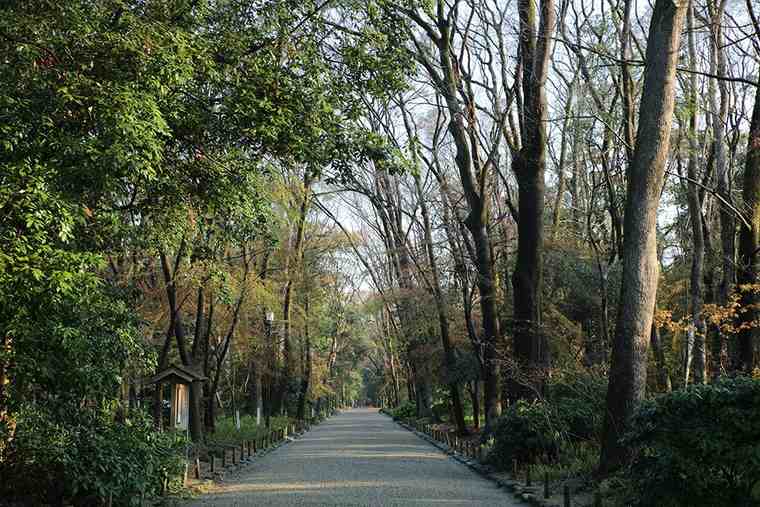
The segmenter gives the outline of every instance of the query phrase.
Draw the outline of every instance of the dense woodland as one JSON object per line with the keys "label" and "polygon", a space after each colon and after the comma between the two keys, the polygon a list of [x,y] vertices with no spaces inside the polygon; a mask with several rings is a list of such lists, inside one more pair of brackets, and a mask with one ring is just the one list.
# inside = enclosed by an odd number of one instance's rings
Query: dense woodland
{"label": "dense woodland", "polygon": [[[236,412],[250,425],[317,419],[334,406],[369,401],[400,419],[429,422],[485,445],[488,461],[498,468],[534,466],[581,489],[601,491],[610,505],[760,505],[760,372],[757,367],[760,268],[760,5],[754,0],[299,0],[9,0],[0,6],[0,497],[31,503],[133,502],[136,492],[156,494],[162,474],[179,471],[188,445],[202,448],[233,432]],[[168,386],[145,381],[173,364],[198,375],[190,387],[188,433],[166,430]]]}

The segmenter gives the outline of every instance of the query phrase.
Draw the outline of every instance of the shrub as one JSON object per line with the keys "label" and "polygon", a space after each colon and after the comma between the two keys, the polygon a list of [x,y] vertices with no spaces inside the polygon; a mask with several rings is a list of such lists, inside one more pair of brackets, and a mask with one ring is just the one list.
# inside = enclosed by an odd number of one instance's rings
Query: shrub
{"label": "shrub", "polygon": [[760,381],[742,377],[733,379],[723,379],[711,385],[692,386],[657,398],[642,405],[632,420],[632,428],[625,440],[639,450],[629,469],[624,472],[630,479],[632,504],[639,505],[714,507],[727,505],[744,506],[760,504]]}
{"label": "shrub", "polygon": [[547,399],[554,409],[555,416],[561,423],[565,436],[572,442],[587,441],[599,442],[603,424],[607,384],[606,375],[593,371],[574,372],[570,371],[559,377],[552,378],[547,387]]}
{"label": "shrub", "polygon": [[566,373],[559,377],[552,378],[546,388],[546,398],[535,402],[519,401],[506,409],[497,423],[494,433],[494,445],[489,459],[498,468],[507,468],[515,458],[521,463],[531,462],[556,463],[563,454],[571,455],[582,449],[588,454],[587,448],[597,446],[602,429],[606,388],[606,381],[603,375],[593,372],[586,371]]}
{"label": "shrub", "polygon": [[413,402],[409,401],[405,401],[395,408],[389,411],[394,420],[402,420],[415,417],[416,415],[416,406]]}
{"label": "shrub", "polygon": [[263,437],[271,431],[284,429],[293,420],[283,416],[271,417],[270,422],[270,429],[265,426],[263,416],[260,425],[256,425],[256,417],[249,415],[241,415],[240,420],[240,430],[236,428],[233,416],[226,416],[217,418],[215,425],[215,432],[207,436],[208,443],[213,444],[236,445],[244,441],[253,441]]}
{"label": "shrub", "polygon": [[175,478],[183,471],[186,442],[184,435],[177,433],[158,433],[153,430],[146,414],[138,413],[123,423],[117,423],[104,411],[93,410],[86,414],[70,414],[66,424],[55,423],[53,417],[36,407],[28,406],[18,413],[16,432],[6,453],[7,460],[0,464],[0,475],[8,479],[2,483],[12,489],[4,492],[0,486],[0,495],[34,504],[55,502],[65,498],[77,503],[91,503],[112,497],[116,505],[127,505],[139,501],[139,492],[145,492],[147,496],[158,492],[164,475]]}
{"label": "shrub", "polygon": [[535,461],[539,459],[547,461],[555,459],[558,453],[558,443],[561,437],[560,431],[554,423],[554,414],[548,403],[539,401],[533,402],[528,402],[520,400],[507,408],[497,422],[494,432],[494,444],[488,459],[498,468],[507,468],[515,458],[522,463]]}

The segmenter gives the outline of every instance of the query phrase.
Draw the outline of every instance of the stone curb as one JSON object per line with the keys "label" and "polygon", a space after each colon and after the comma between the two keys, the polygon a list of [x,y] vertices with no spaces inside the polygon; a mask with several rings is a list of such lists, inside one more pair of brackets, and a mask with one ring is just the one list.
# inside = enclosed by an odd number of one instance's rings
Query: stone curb
{"label": "stone curb", "polygon": [[[482,464],[473,459],[468,458],[456,452],[445,444],[434,439],[425,433],[420,432],[408,425],[400,421],[394,420],[396,424],[409,431],[437,448],[449,456],[454,460],[466,466],[482,477],[494,483],[500,488],[505,490],[513,495],[517,499],[535,507],[561,507],[561,503],[557,503],[555,499],[543,499],[540,486],[528,486],[514,479],[506,479],[495,477],[493,468],[487,465]],[[382,413],[391,419],[390,415]]]}

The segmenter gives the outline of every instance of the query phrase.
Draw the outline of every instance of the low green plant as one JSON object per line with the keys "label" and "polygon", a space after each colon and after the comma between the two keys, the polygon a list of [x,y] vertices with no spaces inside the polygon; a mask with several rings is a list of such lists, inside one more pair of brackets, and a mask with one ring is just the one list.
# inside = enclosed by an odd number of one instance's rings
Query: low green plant
{"label": "low green plant", "polygon": [[607,378],[605,374],[591,370],[568,370],[550,380],[546,389],[546,399],[553,409],[555,418],[561,426],[568,441],[573,442],[596,442],[600,440],[605,410],[605,404],[607,385]]}
{"label": "low green plant", "polygon": [[405,420],[416,416],[416,407],[414,403],[410,401],[405,401],[395,408],[389,411],[394,420]]}
{"label": "low green plant", "polygon": [[8,479],[4,484],[12,486],[12,491],[0,491],[9,498],[20,498],[22,502],[45,503],[55,500],[68,499],[76,504],[97,502],[110,498],[115,505],[129,505],[138,503],[141,493],[149,497],[159,491],[164,477],[176,477],[182,474],[187,443],[184,434],[173,432],[160,433],[153,430],[150,418],[142,412],[135,412],[123,422],[116,422],[106,410],[94,410],[69,416],[66,424],[57,424],[51,415],[38,407],[29,405],[18,413],[16,432],[6,455],[8,459],[0,465],[0,475]]}
{"label": "low green plant", "polygon": [[523,463],[536,463],[563,467],[568,470],[588,470],[586,455],[589,449],[597,449],[602,427],[607,379],[602,374],[592,371],[567,371],[561,375],[552,378],[546,386],[545,398],[531,402],[520,400],[506,409],[498,421],[493,433],[494,445],[488,459],[492,464],[503,469],[511,467],[513,460]]}
{"label": "low green plant", "polygon": [[498,420],[494,430],[494,441],[493,448],[489,455],[489,461],[496,466],[503,469],[508,468],[514,459],[521,463],[539,461],[547,462],[556,459],[559,452],[559,441],[562,437],[561,428],[556,425],[553,411],[549,404],[541,401],[529,402],[520,400],[506,409]]}
{"label": "low green plant", "polygon": [[627,479],[630,485],[628,505],[656,505],[663,507],[690,506],[694,507],[747,506],[760,504],[760,380],[740,377],[722,379],[712,384],[691,386],[656,398],[642,405],[633,418],[630,432],[624,439],[638,451],[632,465],[621,473],[623,479]]}
{"label": "low green plant", "polygon": [[287,417],[272,417],[270,420],[270,429],[265,426],[263,420],[260,425],[256,425],[256,416],[245,415],[240,417],[240,429],[236,429],[234,417],[230,416],[220,417],[216,420],[214,433],[208,435],[207,439],[210,444],[229,445],[235,445],[245,441],[253,441],[266,435],[271,431],[284,429],[288,423],[293,421]]}

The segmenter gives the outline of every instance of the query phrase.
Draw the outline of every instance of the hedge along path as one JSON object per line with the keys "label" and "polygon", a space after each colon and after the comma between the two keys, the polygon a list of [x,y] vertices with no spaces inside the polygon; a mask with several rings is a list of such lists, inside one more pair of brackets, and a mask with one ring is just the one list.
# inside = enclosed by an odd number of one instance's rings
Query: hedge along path
{"label": "hedge along path", "polygon": [[191,506],[259,505],[276,506],[305,505],[418,506],[430,505],[509,506],[525,505],[499,490],[497,485],[484,479],[415,435],[401,428],[374,409],[359,408],[342,412],[278,451],[264,456],[222,484],[215,484],[210,493],[184,505]]}
{"label": "hedge along path", "polygon": [[[289,423],[285,428],[269,431],[262,436],[252,440],[242,440],[236,444],[211,444],[206,447],[207,455],[202,458],[200,454],[196,452],[192,453],[187,464],[184,480],[185,486],[192,489],[209,480],[222,481],[228,473],[240,470],[262,456],[268,454],[282,445],[300,437],[312,428],[312,423],[304,421],[298,421],[294,423]],[[314,424],[319,424],[315,419]]]}

